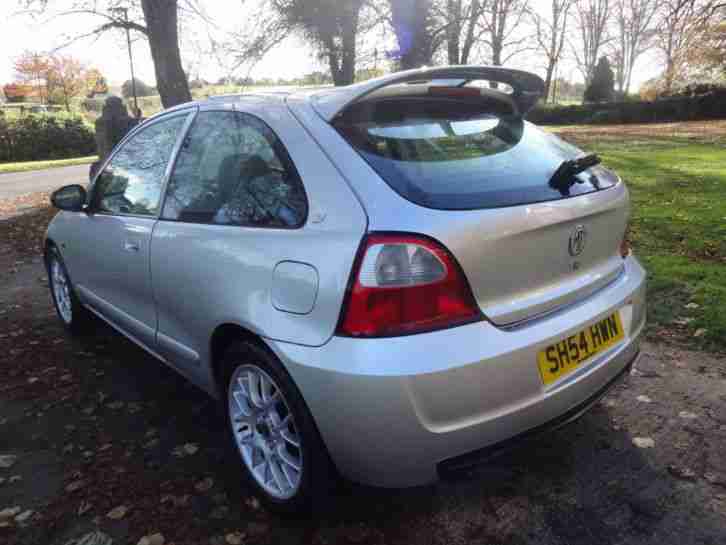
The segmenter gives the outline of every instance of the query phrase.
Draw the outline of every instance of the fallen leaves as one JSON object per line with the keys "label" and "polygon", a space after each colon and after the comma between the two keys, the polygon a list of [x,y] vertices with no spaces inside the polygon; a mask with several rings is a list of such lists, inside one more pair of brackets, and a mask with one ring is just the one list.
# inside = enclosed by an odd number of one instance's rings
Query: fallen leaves
{"label": "fallen leaves", "polygon": [[648,437],[635,437],[631,440],[635,446],[642,449],[654,448],[656,442],[652,438]]}
{"label": "fallen leaves", "polygon": [[15,516],[15,523],[22,526],[27,524],[32,516],[36,513],[32,510],[27,510]]}
{"label": "fallen leaves", "polygon": [[83,488],[88,485],[88,481],[84,479],[80,479],[72,482],[68,484],[65,488],[66,492],[72,493],[77,491]]}
{"label": "fallen leaves", "polygon": [[15,507],[10,507],[0,510],[0,521],[11,519],[18,515],[22,510],[20,506],[13,506]]}
{"label": "fallen leaves", "polygon": [[675,477],[684,480],[695,480],[697,474],[691,468],[672,465],[668,465],[668,471]]}
{"label": "fallen leaves", "polygon": [[41,192],[21,196],[11,199],[0,199],[0,218],[4,218],[4,240],[8,241],[20,255],[38,254],[41,250],[44,233],[50,221],[57,211],[50,206],[48,193]]}
{"label": "fallen leaves", "polygon": [[187,494],[179,496],[174,495],[170,494],[166,494],[161,497],[160,502],[163,505],[170,505],[176,508],[182,507],[188,505],[191,496]]}
{"label": "fallen leaves", "polygon": [[85,535],[77,540],[71,540],[64,545],[113,545],[113,541],[111,537],[104,533],[100,531],[94,531]]}
{"label": "fallen leaves", "polygon": [[240,532],[234,532],[226,535],[225,540],[228,545],[240,545],[244,542],[245,534]]}
{"label": "fallen leaves", "polygon": [[137,545],[164,545],[165,541],[164,535],[160,533],[157,533],[145,536],[144,536],[138,541]]}
{"label": "fallen leaves", "polygon": [[113,520],[120,520],[124,518],[130,509],[126,505],[121,505],[116,507],[107,513],[106,517]]}
{"label": "fallen leaves", "polygon": [[0,468],[6,469],[12,467],[16,462],[18,458],[16,455],[0,455]]}
{"label": "fallen leaves", "polygon": [[191,456],[197,453],[199,449],[198,445],[195,443],[186,443],[186,444],[175,447],[172,453],[175,457],[182,458],[187,456]]}
{"label": "fallen leaves", "polygon": [[194,487],[197,492],[203,493],[209,491],[214,485],[214,480],[210,477],[208,477],[196,483]]}
{"label": "fallen leaves", "polygon": [[92,507],[92,505],[89,501],[85,500],[83,500],[80,504],[78,508],[77,513],[80,517],[84,515],[90,511]]}

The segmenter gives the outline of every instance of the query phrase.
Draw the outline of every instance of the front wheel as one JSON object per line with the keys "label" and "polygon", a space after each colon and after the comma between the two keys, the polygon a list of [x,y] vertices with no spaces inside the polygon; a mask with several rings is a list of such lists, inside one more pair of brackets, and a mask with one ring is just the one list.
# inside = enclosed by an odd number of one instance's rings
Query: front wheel
{"label": "front wheel", "polygon": [[53,303],[58,316],[66,329],[73,334],[83,334],[92,329],[92,319],[90,313],[79,301],[73,289],[68,272],[57,248],[51,246],[47,252],[46,260],[49,283]]}
{"label": "front wheel", "polygon": [[252,343],[237,343],[228,350],[224,357],[225,368],[229,370],[229,379],[227,383],[227,415],[233,438],[248,480],[269,507],[290,512],[306,511],[319,507],[327,499],[333,480],[332,465],[309,411],[295,385],[275,357]]}

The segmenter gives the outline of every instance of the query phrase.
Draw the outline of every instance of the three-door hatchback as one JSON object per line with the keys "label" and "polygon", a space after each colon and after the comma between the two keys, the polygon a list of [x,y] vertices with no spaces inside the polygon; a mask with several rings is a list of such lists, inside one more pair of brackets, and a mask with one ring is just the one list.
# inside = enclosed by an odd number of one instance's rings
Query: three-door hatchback
{"label": "three-door hatchback", "polygon": [[627,246],[628,190],[618,177],[578,149],[522,120],[544,91],[541,78],[524,72],[492,67],[448,67],[403,72],[347,87],[300,93],[219,97],[162,112],[131,131],[103,164],[88,189],[67,185],[52,196],[60,212],[47,229],[46,257],[53,299],[61,320],[73,333],[82,331],[96,315],[224,403],[232,437],[250,483],[268,503],[291,510],[311,503],[338,474],[371,485],[402,487],[432,482],[440,475],[479,462],[536,433],[568,423],[593,405],[634,363],[645,320],[645,273]]}

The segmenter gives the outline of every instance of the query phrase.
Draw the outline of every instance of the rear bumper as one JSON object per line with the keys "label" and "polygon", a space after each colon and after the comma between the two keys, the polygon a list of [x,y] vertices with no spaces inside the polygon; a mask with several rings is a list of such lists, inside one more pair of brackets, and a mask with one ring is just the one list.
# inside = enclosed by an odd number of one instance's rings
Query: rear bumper
{"label": "rear bumper", "polygon": [[[420,335],[383,339],[354,339],[335,337],[325,345],[315,348],[270,341],[303,394],[336,466],[344,476],[363,483],[382,486],[413,486],[437,480],[440,467],[445,469],[488,447],[493,450],[520,436],[556,423],[580,412],[628,368],[638,353],[640,336],[645,322],[645,272],[634,257],[626,259],[624,272],[617,280],[582,302],[515,329],[504,330],[483,322]],[[602,353],[553,384],[544,387],[537,366],[537,352],[612,313],[619,310],[626,336],[624,341]]]}
{"label": "rear bumper", "polygon": [[523,445],[527,442],[547,433],[553,432],[574,422],[583,416],[614,387],[625,378],[636,364],[641,352],[638,352],[627,366],[612,379],[600,390],[578,405],[552,420],[503,441],[466,454],[445,460],[439,463],[437,467],[440,476],[444,477],[486,462]]}

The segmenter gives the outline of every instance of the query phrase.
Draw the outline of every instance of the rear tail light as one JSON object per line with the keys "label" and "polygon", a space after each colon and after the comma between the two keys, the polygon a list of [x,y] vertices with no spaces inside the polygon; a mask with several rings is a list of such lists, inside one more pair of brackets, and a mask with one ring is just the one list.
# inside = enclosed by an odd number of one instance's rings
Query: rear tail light
{"label": "rear tail light", "polygon": [[401,234],[372,234],[365,239],[355,264],[337,333],[341,335],[357,337],[371,337],[405,335],[449,327],[482,319],[482,315],[473,297],[469,286],[458,264],[450,253],[436,241],[424,236]]}

